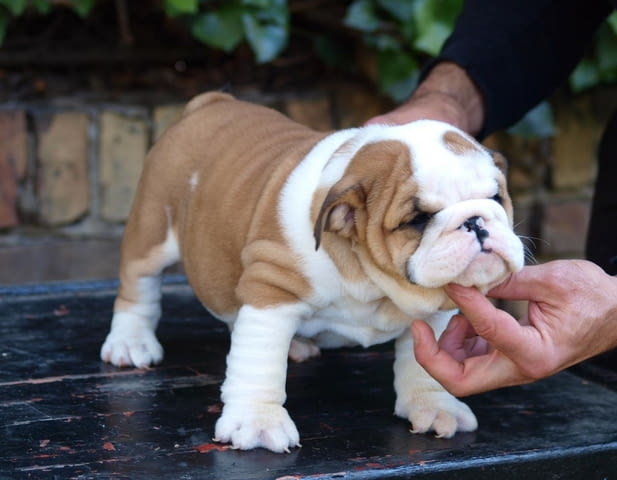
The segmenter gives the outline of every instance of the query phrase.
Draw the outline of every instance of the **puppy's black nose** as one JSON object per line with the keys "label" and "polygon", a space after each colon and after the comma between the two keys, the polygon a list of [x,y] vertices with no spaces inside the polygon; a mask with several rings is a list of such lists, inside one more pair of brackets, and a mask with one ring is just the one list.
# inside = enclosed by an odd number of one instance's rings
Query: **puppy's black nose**
{"label": "puppy's black nose", "polygon": [[489,232],[483,228],[484,224],[484,220],[478,216],[474,216],[466,220],[462,225],[462,227],[466,228],[468,232],[475,232],[478,239],[481,243],[489,236]]}

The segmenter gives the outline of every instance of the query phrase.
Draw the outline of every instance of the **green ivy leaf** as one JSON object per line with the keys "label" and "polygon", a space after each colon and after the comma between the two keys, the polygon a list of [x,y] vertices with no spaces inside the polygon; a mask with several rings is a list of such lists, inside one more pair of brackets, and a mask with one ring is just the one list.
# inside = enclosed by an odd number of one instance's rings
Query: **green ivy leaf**
{"label": "green ivy leaf", "polygon": [[14,16],[18,16],[23,13],[25,9],[27,4],[26,0],[0,0],[0,4],[6,7],[10,12]]}
{"label": "green ivy leaf", "polygon": [[396,19],[401,22],[406,23],[411,21],[413,17],[414,13],[414,2],[407,0],[376,0],[379,5]]}
{"label": "green ivy leaf", "polygon": [[96,0],[71,0],[72,8],[77,14],[83,18],[87,16],[94,6]]}
{"label": "green ivy leaf", "polygon": [[602,82],[610,82],[614,80],[617,75],[617,37],[608,25],[602,27],[599,31],[596,40],[596,62],[598,66],[600,78]]}
{"label": "green ivy leaf", "polygon": [[581,61],[569,77],[569,84],[572,90],[577,93],[594,86],[598,84],[600,80],[600,76],[597,64],[587,57]]}
{"label": "green ivy leaf", "polygon": [[379,51],[377,55],[378,76],[379,87],[381,91],[391,97],[395,102],[401,102],[407,98],[416,86],[419,74],[418,64],[413,57],[405,52],[401,49],[396,50],[392,49]]}
{"label": "green ivy leaf", "polygon": [[347,26],[357,29],[364,32],[373,32],[377,30],[381,23],[376,11],[375,5],[372,0],[355,0],[349,7],[343,20],[343,23]]}
{"label": "green ivy leaf", "polygon": [[226,52],[230,52],[241,42],[244,37],[244,33],[242,17],[245,10],[237,5],[232,5],[228,4],[216,11],[199,15],[193,21],[191,27],[191,32],[197,39],[210,46],[221,49]]}
{"label": "green ivy leaf", "polygon": [[606,21],[609,26],[614,34],[617,34],[617,11],[614,11],[614,12],[610,14]]}
{"label": "green ivy leaf", "polygon": [[3,9],[0,9],[0,46],[3,42],[5,37],[8,24],[8,17]]}
{"label": "green ivy leaf", "polygon": [[444,42],[451,32],[456,18],[462,7],[462,0],[417,0],[413,3],[414,7],[414,22],[417,32],[417,37],[414,43],[414,47],[419,50],[434,56],[438,54]]}
{"label": "green ivy leaf", "polygon": [[164,6],[165,12],[170,16],[177,16],[185,14],[196,14],[199,10],[199,0],[164,0]]}
{"label": "green ivy leaf", "polygon": [[243,5],[255,7],[259,9],[268,9],[268,8],[273,6],[277,2],[270,0],[242,0]]}
{"label": "green ivy leaf", "polygon": [[287,30],[284,26],[273,24],[264,24],[258,19],[256,15],[246,14],[242,18],[246,37],[259,63],[265,63],[275,58],[283,49],[286,45],[287,41]]}
{"label": "green ivy leaf", "polygon": [[368,46],[378,51],[387,50],[396,50],[401,49],[401,45],[397,38],[385,33],[383,34],[365,35],[364,39],[364,43]]}
{"label": "green ivy leaf", "polygon": [[31,3],[38,13],[45,15],[49,13],[51,9],[51,5],[49,1],[47,0],[31,0]]}
{"label": "green ivy leaf", "polygon": [[436,21],[423,27],[416,39],[413,46],[420,51],[428,54],[435,57],[440,51],[443,44],[448,37],[451,31],[451,27],[441,22]]}
{"label": "green ivy leaf", "polygon": [[259,63],[265,63],[274,59],[285,48],[288,39],[289,17],[286,0],[244,0],[244,2],[260,2],[260,8],[252,7],[242,17],[245,35],[255,55],[256,59]]}
{"label": "green ivy leaf", "polygon": [[525,138],[547,138],[555,135],[555,122],[551,106],[548,101],[544,101],[530,111],[516,124],[507,131],[511,134]]}

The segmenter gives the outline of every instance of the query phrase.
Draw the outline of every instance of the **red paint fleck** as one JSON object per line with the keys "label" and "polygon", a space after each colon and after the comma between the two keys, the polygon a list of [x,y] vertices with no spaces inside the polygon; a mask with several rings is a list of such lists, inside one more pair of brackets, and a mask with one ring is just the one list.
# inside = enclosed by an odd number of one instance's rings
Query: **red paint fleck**
{"label": "red paint fleck", "polygon": [[320,427],[322,431],[332,432],[336,431],[336,429],[330,425],[322,422],[321,424],[320,422]]}
{"label": "red paint fleck", "polygon": [[217,414],[221,413],[222,409],[220,404],[215,404],[207,407],[207,412],[209,413],[213,413]]}
{"label": "red paint fleck", "polygon": [[130,417],[134,415],[136,413],[133,411],[126,411],[128,412],[123,412],[123,415],[126,417]]}
{"label": "red paint fleck", "polygon": [[103,445],[103,449],[109,451],[114,451],[116,450],[114,446],[111,442],[105,442]]}
{"label": "red paint fleck", "polygon": [[65,305],[61,305],[53,311],[54,315],[57,316],[64,316],[70,313],[70,312],[66,306]]}
{"label": "red paint fleck", "polygon": [[45,439],[40,441],[39,446],[41,448],[45,448],[50,442],[50,440],[49,439]]}
{"label": "red paint fleck", "polygon": [[199,445],[192,447],[200,453],[208,453],[212,451],[223,451],[227,450],[231,448],[231,446],[225,445],[220,445],[211,443],[208,443]]}
{"label": "red paint fleck", "polygon": [[287,475],[282,477],[278,477],[274,480],[297,480],[301,479],[301,477],[296,475]]}
{"label": "red paint fleck", "polygon": [[69,451],[69,452],[73,450],[71,449],[73,448],[65,446],[61,446],[57,448],[62,451]]}

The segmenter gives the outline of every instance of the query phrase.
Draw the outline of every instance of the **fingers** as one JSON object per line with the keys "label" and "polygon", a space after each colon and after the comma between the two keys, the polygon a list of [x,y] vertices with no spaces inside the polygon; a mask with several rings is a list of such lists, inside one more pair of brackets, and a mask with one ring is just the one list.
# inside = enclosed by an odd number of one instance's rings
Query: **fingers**
{"label": "fingers", "polygon": [[500,352],[496,351],[483,355],[466,358],[462,361],[458,361],[448,352],[440,347],[435,339],[432,329],[424,321],[415,321],[412,325],[412,332],[414,340],[414,352],[417,361],[427,372],[445,388],[456,396],[461,397],[487,391],[506,386],[526,383],[530,381],[517,369],[516,365]]}
{"label": "fingers", "polygon": [[417,320],[412,323],[412,333],[414,344],[414,353],[417,361],[437,380],[447,388],[446,384],[456,384],[458,378],[464,374],[463,364],[459,362],[445,350],[440,347],[435,338],[432,328],[425,321]]}
{"label": "fingers", "polygon": [[491,289],[488,293],[488,297],[510,300],[520,300],[541,301],[546,298],[549,285],[547,282],[547,277],[553,266],[549,264],[528,266],[517,272],[512,274],[503,282],[499,285]]}
{"label": "fingers", "polygon": [[485,296],[476,289],[454,285],[447,285],[446,290],[451,299],[456,303],[477,334],[486,340],[495,348],[501,351],[510,357],[516,358],[524,354],[528,347],[529,335],[514,317],[494,306]]}
{"label": "fingers", "polygon": [[463,315],[454,315],[450,321],[446,329],[439,338],[438,343],[439,347],[447,352],[457,361],[461,361],[468,357],[480,355],[488,353],[489,349],[489,345],[485,340],[478,336],[471,325]]}

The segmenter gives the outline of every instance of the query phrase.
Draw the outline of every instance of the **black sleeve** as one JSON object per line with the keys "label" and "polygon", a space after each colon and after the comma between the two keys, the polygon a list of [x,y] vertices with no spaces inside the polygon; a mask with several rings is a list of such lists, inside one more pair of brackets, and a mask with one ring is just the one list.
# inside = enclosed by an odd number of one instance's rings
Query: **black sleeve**
{"label": "black sleeve", "polygon": [[484,95],[485,107],[485,125],[480,137],[511,126],[535,105],[552,94],[556,87],[562,84],[586,51],[595,32],[612,9],[610,0],[466,0],[453,32],[435,62],[450,60],[464,67]]}

